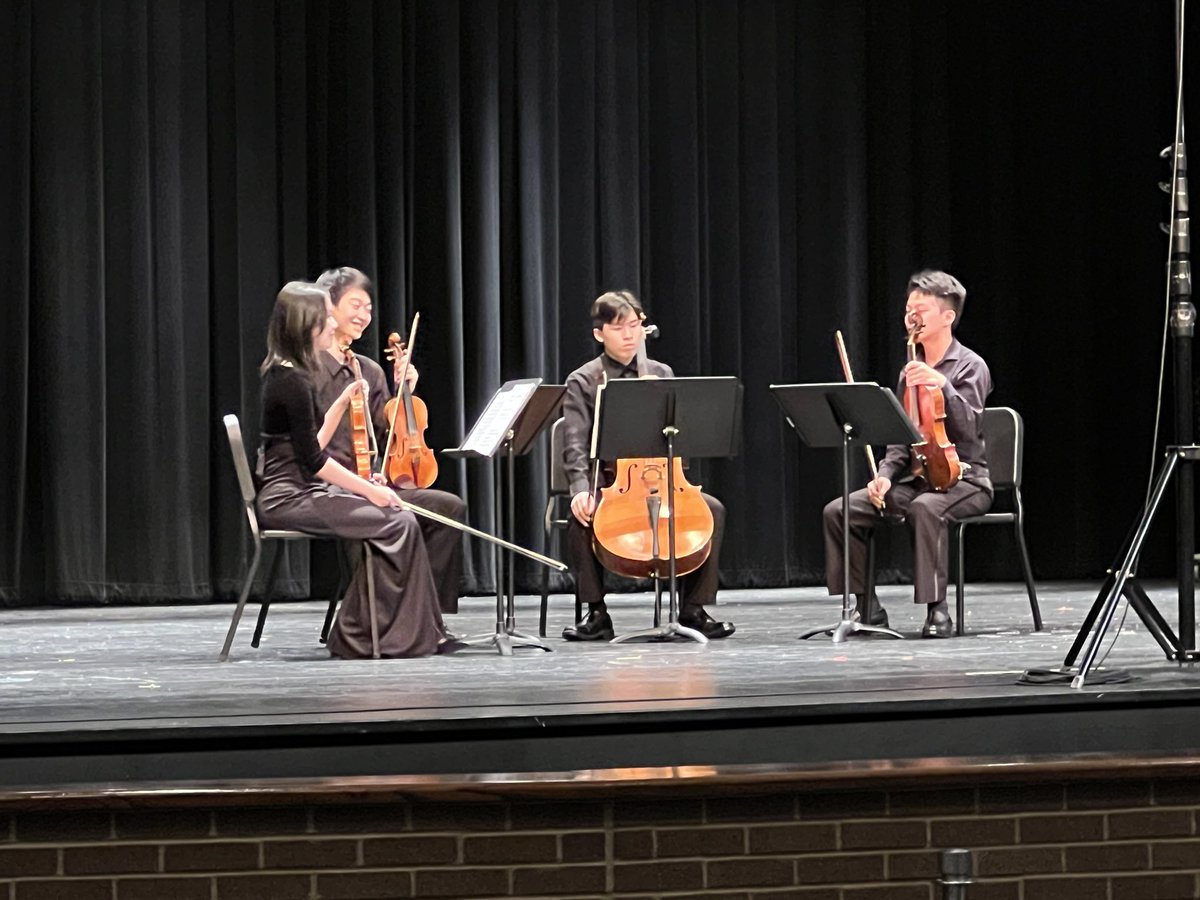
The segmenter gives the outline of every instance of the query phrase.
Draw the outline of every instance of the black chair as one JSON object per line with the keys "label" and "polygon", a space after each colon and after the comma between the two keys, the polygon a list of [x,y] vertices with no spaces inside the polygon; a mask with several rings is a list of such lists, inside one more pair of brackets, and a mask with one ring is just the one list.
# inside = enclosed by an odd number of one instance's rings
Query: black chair
{"label": "black chair", "polygon": [[[279,565],[281,544],[288,541],[317,540],[328,538],[290,529],[262,529],[259,525],[255,506],[256,492],[237,416],[230,414],[223,418],[253,546],[252,558],[219,659],[224,663],[227,659],[257,572],[265,546],[270,545],[272,552],[268,574],[262,598],[259,619],[251,645],[258,648]],[[369,564],[371,550],[368,542],[362,541],[367,567],[368,603],[371,623],[373,658],[379,658],[378,633],[373,571]],[[338,600],[336,597],[330,602],[321,639],[326,638]]]}
{"label": "black chair", "polygon": [[[550,428],[550,444],[548,462],[547,502],[544,514],[544,533],[543,554],[555,557],[553,550],[555,533],[566,531],[571,514],[569,509],[570,495],[566,474],[562,464],[562,433],[565,419],[559,417]],[[541,595],[539,633],[542,638],[546,636],[548,601],[550,590],[550,569],[542,566],[541,579]],[[575,606],[575,622],[582,620],[582,604],[577,596]],[[561,512],[562,503],[565,499],[568,505],[565,515]]]}
{"label": "black chair", "polygon": [[[950,556],[956,563],[956,635],[964,634],[965,608],[964,587],[965,528],[970,525],[1013,525],[1035,629],[1041,632],[1043,625],[1023,528],[1024,516],[1021,488],[1023,471],[1024,425],[1020,414],[1007,406],[984,409],[983,427],[989,471],[996,499],[990,512],[952,523],[949,530]],[[867,542],[867,595],[874,591],[875,542],[873,531]]]}

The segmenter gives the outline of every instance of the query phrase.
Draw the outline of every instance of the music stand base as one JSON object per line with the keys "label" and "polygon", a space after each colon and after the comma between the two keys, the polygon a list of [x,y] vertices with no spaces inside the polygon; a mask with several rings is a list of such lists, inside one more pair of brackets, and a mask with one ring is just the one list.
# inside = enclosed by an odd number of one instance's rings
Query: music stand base
{"label": "music stand base", "polygon": [[677,637],[706,645],[709,641],[707,637],[697,630],[683,626],[676,622],[668,622],[665,624],[652,628],[634,632],[616,637],[610,643],[616,644],[641,639],[656,641],[666,641]]}
{"label": "music stand base", "polygon": [[470,647],[495,647],[501,656],[512,656],[514,649],[529,647],[541,649],[547,652],[553,652],[553,648],[547,645],[538,638],[519,631],[514,628],[510,629],[505,628],[487,636],[460,638],[463,643]]}
{"label": "music stand base", "polygon": [[904,639],[903,635],[889,628],[869,625],[850,619],[844,619],[834,626],[812,629],[800,635],[798,639],[803,640],[820,634],[831,635],[833,644],[845,641],[851,634],[862,633],[880,634],[899,639]]}

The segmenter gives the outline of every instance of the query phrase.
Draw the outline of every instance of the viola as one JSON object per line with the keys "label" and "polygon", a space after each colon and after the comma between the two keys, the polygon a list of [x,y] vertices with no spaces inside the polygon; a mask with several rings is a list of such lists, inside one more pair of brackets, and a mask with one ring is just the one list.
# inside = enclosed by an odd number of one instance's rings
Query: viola
{"label": "viola", "polygon": [[[603,566],[614,573],[633,578],[669,577],[669,525],[666,458],[630,458],[618,460],[614,484],[603,489],[592,523],[594,552]],[[674,458],[673,465],[676,565],[676,575],[684,575],[700,567],[710,555],[714,525],[712,514],[698,487],[686,482],[680,458]]]}
{"label": "viola", "polygon": [[[352,441],[356,472],[360,478],[370,480],[372,466],[372,447],[373,435],[365,400],[361,392],[350,397],[349,411]],[[361,368],[355,355],[348,344],[341,348],[347,361],[351,367],[356,381],[362,381]]]}
{"label": "viola", "polygon": [[[961,480],[964,468],[958,457],[955,445],[949,441],[945,428],[945,402],[943,393],[938,386],[909,386],[904,393],[904,408],[923,440],[911,445],[911,465],[913,474],[924,478],[934,491],[946,491]],[[916,350],[924,325],[914,317],[910,324],[907,345],[907,357],[910,362],[917,359]]]}
{"label": "viola", "polygon": [[[401,372],[398,394],[385,404],[385,414],[389,423],[389,434],[381,469],[390,483],[403,488],[426,488],[433,484],[438,474],[438,464],[434,453],[425,442],[424,433],[428,425],[428,410],[424,401],[412,394],[405,377],[408,364],[407,360]],[[397,354],[404,352],[405,346],[397,333],[389,334],[387,356],[394,361]],[[408,345],[410,352],[414,344],[419,316],[419,312],[414,318]]]}

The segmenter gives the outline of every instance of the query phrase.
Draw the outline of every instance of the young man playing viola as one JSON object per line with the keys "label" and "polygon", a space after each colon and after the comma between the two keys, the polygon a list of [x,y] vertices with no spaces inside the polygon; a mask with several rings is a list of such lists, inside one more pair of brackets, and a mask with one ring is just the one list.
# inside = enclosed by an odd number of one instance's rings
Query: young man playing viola
{"label": "young man playing viola", "polygon": [[[914,540],[914,602],[928,607],[921,636],[932,638],[950,637],[954,630],[946,601],[949,523],[988,511],[993,497],[982,430],[983,411],[993,383],[987,365],[980,356],[957,341],[952,332],[961,317],[966,292],[961,283],[945,272],[926,270],[911,276],[906,291],[905,322],[910,332],[919,327],[919,358],[907,363],[901,371],[896,395],[900,397],[908,387],[939,387],[944,397],[946,433],[964,467],[962,479],[943,492],[934,491],[924,478],[911,474],[912,449],[907,445],[890,445],[876,475],[865,488],[850,494],[850,588],[857,596],[856,616],[868,624],[888,627],[888,617],[875,596],[864,597],[866,542],[868,534],[884,517],[908,521]],[[824,508],[824,530],[827,582],[830,595],[842,595],[843,560],[842,502],[839,497]]]}
{"label": "young man playing viola", "polygon": [[[319,402],[324,410],[330,406],[353,379],[353,368],[344,349],[361,338],[372,319],[372,282],[363,272],[350,267],[342,267],[324,272],[317,283],[329,293],[333,306],[332,315],[336,323],[335,337],[325,353],[319,354],[320,362],[314,377]],[[457,612],[462,566],[462,536],[457,530],[424,518],[419,518],[442,613]],[[389,429],[384,406],[391,395],[383,369],[374,359],[356,355],[363,379],[368,384],[367,405],[380,454],[385,449]],[[421,507],[461,522],[465,521],[465,502],[454,494],[430,488],[397,487],[402,497]],[[329,455],[347,468],[355,468],[350,418],[346,415],[326,448]],[[396,354],[391,380],[398,385],[407,356]],[[410,363],[404,377],[411,391],[419,379],[417,369]]]}
{"label": "young man playing viola", "polygon": [[[606,380],[644,376],[673,377],[671,367],[645,357],[643,347],[643,310],[637,298],[629,291],[614,291],[603,294],[591,306],[594,339],[603,346],[603,353],[568,376],[563,408],[564,425],[562,460],[572,498],[567,531],[567,559],[575,579],[577,598],[588,607],[584,620],[563,630],[563,638],[572,641],[610,640],[614,635],[613,624],[604,600],[603,570],[593,551],[591,521],[596,506],[589,453],[597,387]],[[735,625],[714,620],[703,608],[715,599],[719,579],[718,564],[725,514],[723,504],[706,494],[702,495],[713,515],[714,527],[710,554],[700,568],[681,579],[679,624],[700,632],[710,639],[724,638],[734,633]],[[614,469],[611,464],[602,465],[600,489],[612,483]]]}

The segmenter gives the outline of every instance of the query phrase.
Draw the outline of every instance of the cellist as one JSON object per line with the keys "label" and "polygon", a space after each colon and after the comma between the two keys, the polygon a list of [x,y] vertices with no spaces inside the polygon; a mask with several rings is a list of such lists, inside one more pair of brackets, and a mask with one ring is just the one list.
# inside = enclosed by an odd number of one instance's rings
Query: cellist
{"label": "cellist", "polygon": [[[324,412],[355,377],[346,349],[360,339],[373,318],[372,282],[362,271],[351,267],[340,267],[323,272],[317,283],[329,293],[336,330],[334,339],[320,359],[314,378],[319,402]],[[457,612],[462,566],[462,541],[460,532],[422,517],[419,521],[437,589],[440,609],[444,614]],[[367,384],[367,405],[379,452],[383,452],[387,440],[388,422],[383,409],[390,395],[383,367],[366,355],[357,355],[356,361]],[[460,522],[465,521],[466,503],[456,495],[438,489],[394,486],[412,503]],[[354,453],[349,420],[345,417],[325,449],[328,454],[347,468],[354,469]],[[392,380],[397,386],[407,354],[397,354],[393,364]],[[404,376],[410,390],[414,388],[418,379],[417,368],[410,363]]]}
{"label": "cellist", "polygon": [[[898,379],[897,397],[912,387],[940,389],[944,401],[946,434],[964,465],[962,478],[944,491],[934,490],[924,477],[912,474],[912,448],[905,444],[889,446],[876,475],[865,488],[850,494],[850,589],[857,597],[856,615],[867,624],[888,627],[888,617],[875,596],[864,597],[866,536],[885,517],[906,518],[914,540],[914,602],[927,608],[922,637],[941,638],[954,634],[946,599],[948,568],[948,529],[951,522],[988,511],[993,498],[982,431],[983,409],[993,386],[986,361],[955,338],[954,330],[961,318],[966,292],[960,281],[942,271],[924,270],[910,277],[906,290],[905,325],[918,342],[917,358],[905,364]],[[824,508],[824,534],[827,583],[830,595],[842,596],[842,500],[838,497]]]}
{"label": "cellist", "polygon": [[[577,598],[587,606],[584,620],[563,630],[563,638],[570,641],[610,640],[614,635],[613,624],[604,600],[603,571],[592,549],[591,519],[596,507],[589,454],[597,387],[606,380],[644,376],[673,377],[671,367],[645,357],[643,347],[643,308],[632,292],[622,290],[604,293],[591,304],[592,335],[604,350],[599,356],[574,371],[568,378],[563,407],[564,429],[562,459],[572,499],[567,531],[567,560],[575,579]],[[696,571],[681,578],[679,623],[702,633],[710,639],[726,638],[735,632],[733,623],[715,621],[703,608],[715,600],[718,587],[718,563],[725,513],[722,503],[706,494],[702,495],[713,516],[714,526],[710,556]],[[612,467],[604,466],[597,491],[612,482]]]}

